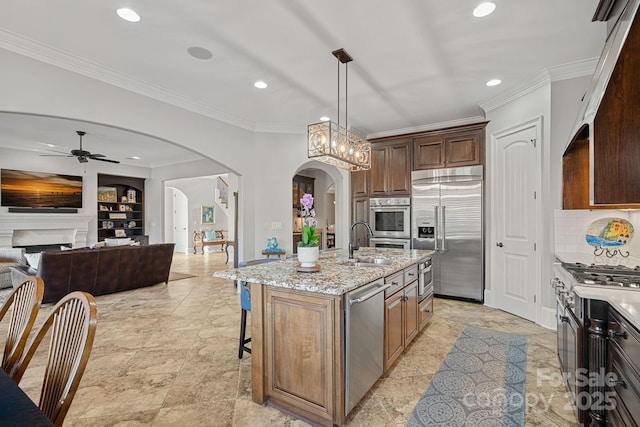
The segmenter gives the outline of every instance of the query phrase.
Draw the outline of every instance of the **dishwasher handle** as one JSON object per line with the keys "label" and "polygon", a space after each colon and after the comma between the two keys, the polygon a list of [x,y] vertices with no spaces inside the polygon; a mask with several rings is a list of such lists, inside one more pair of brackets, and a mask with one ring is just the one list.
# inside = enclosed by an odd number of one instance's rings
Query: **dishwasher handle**
{"label": "dishwasher handle", "polygon": [[360,303],[364,302],[390,287],[391,287],[391,284],[386,284],[381,287],[379,287],[369,292],[362,296],[349,301],[349,305],[359,304]]}

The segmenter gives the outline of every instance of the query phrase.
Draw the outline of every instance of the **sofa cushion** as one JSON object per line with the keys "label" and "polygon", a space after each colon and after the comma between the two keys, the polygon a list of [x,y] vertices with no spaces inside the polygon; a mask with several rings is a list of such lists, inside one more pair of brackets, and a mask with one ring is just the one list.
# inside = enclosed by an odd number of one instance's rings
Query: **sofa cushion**
{"label": "sofa cushion", "polygon": [[131,243],[131,238],[106,238],[104,241],[107,247],[118,246],[123,246],[130,245]]}
{"label": "sofa cushion", "polygon": [[204,239],[208,241],[216,240],[216,232],[211,230],[206,230],[205,233]]}

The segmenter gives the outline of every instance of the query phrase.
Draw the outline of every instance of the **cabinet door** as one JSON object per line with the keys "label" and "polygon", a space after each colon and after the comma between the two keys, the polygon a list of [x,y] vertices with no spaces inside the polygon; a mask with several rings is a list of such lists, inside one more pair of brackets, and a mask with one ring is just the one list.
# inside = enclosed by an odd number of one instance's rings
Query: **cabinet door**
{"label": "cabinet door", "polygon": [[404,333],[405,339],[404,345],[407,346],[413,339],[417,335],[419,328],[418,294],[418,281],[415,281],[405,287],[404,294],[405,313],[404,322]]}
{"label": "cabinet door", "polygon": [[[352,222],[359,221],[363,221],[368,222],[369,216],[369,198],[359,198],[353,200],[353,215]],[[358,226],[353,233],[353,244],[366,247],[369,245],[369,236],[366,227]],[[348,233],[352,233],[350,229]]]}
{"label": "cabinet door", "polygon": [[404,292],[399,292],[385,300],[385,339],[384,362],[385,372],[402,353],[404,349],[403,322],[404,301]]}
{"label": "cabinet door", "polygon": [[386,168],[387,148],[386,146],[378,147],[373,146],[371,150],[371,159],[370,182],[370,194],[373,196],[382,196],[387,194],[387,173]]}
{"label": "cabinet door", "polygon": [[359,171],[351,173],[351,198],[360,197],[365,197],[369,195],[369,171]]}
{"label": "cabinet door", "polygon": [[470,132],[446,137],[445,142],[445,161],[446,167],[453,167],[480,164],[480,133],[477,131]]}
{"label": "cabinet door", "polygon": [[388,146],[387,160],[388,190],[388,195],[410,195],[411,191],[411,180],[410,176],[411,168],[411,149],[410,142],[406,142]]}
{"label": "cabinet door", "polygon": [[437,168],[441,168],[445,166],[445,145],[443,135],[429,135],[417,138],[414,138],[413,143],[414,154],[413,169],[416,170]]}

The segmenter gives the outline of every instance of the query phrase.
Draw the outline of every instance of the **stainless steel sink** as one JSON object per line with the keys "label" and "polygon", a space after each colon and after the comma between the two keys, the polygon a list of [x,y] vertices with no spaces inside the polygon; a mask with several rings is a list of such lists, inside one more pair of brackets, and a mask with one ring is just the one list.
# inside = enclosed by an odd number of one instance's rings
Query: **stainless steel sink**
{"label": "stainless steel sink", "polygon": [[378,258],[360,258],[355,260],[348,260],[344,262],[345,265],[349,265],[355,267],[381,267],[392,264],[394,262],[388,259]]}

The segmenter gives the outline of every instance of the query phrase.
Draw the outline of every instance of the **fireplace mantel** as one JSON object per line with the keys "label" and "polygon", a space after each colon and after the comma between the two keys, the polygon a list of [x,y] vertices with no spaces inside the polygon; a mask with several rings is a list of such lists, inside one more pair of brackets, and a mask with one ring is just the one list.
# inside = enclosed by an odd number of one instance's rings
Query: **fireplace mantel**
{"label": "fireplace mantel", "polygon": [[64,242],[71,242],[74,247],[83,247],[87,245],[87,236],[89,224],[93,217],[87,215],[73,214],[13,213],[11,214],[0,214],[0,247],[6,247],[53,244]]}

